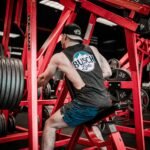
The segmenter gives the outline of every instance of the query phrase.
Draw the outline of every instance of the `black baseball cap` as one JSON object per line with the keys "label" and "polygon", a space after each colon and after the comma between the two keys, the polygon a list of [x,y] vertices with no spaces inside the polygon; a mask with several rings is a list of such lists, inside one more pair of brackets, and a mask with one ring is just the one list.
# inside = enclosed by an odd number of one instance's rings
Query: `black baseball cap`
{"label": "black baseball cap", "polygon": [[69,24],[65,26],[62,32],[63,34],[67,34],[68,37],[73,40],[77,40],[82,41],[83,40],[81,35],[82,35],[81,29],[78,25],[73,23],[74,24]]}

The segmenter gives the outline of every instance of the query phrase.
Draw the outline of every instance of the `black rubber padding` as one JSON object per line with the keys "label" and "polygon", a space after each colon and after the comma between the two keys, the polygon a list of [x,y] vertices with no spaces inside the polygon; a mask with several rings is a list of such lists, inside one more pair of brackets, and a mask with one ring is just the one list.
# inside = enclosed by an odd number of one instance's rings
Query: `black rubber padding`
{"label": "black rubber padding", "polygon": [[15,131],[16,127],[16,120],[14,116],[12,116],[13,124],[13,131]]}
{"label": "black rubber padding", "polygon": [[10,115],[8,121],[8,130],[9,132],[13,132],[15,129],[15,120],[14,116]]}
{"label": "black rubber padding", "polygon": [[18,61],[19,66],[20,78],[20,86],[17,100],[16,105],[17,106],[18,106],[21,100],[22,100],[24,88],[24,73],[23,66],[21,60],[17,59],[19,60],[15,60]]}
{"label": "black rubber padding", "polygon": [[2,69],[2,86],[0,96],[0,108],[4,108],[3,105],[4,98],[6,89],[6,82],[7,84],[6,80],[7,82],[6,72],[7,74],[6,69],[6,63],[4,58],[1,59]]}
{"label": "black rubber padding", "polygon": [[2,44],[0,44],[0,57],[4,57],[4,48]]}
{"label": "black rubber padding", "polygon": [[1,57],[0,60],[0,96],[1,94],[2,82],[2,77],[3,79],[2,74],[2,70]]}
{"label": "black rubber padding", "polygon": [[1,121],[1,136],[4,136],[4,132],[5,126],[4,128],[5,124],[4,126],[4,121],[1,113],[0,117]]}
{"label": "black rubber padding", "polygon": [[3,102],[3,108],[7,109],[8,107],[7,103],[8,105],[9,103],[9,102],[8,98],[10,94],[11,82],[11,71],[10,62],[8,58],[5,58],[6,66],[6,79],[7,77],[6,82],[6,87],[5,94]]}
{"label": "black rubber padding", "polygon": [[7,126],[6,119],[4,114],[2,114],[3,124],[3,135],[6,135],[7,131]]}
{"label": "black rubber padding", "polygon": [[8,108],[11,108],[14,100],[16,99],[14,99],[14,95],[16,88],[16,76],[15,65],[13,59],[10,59],[11,69],[11,85],[9,97],[9,99],[8,97],[9,101],[7,105],[8,105]]}
{"label": "black rubber padding", "polygon": [[15,109],[18,97],[19,93],[20,88],[19,90],[20,86],[20,74],[18,61],[15,60],[17,59],[13,59],[15,66],[16,75],[15,86],[15,90],[13,98],[14,96],[14,98],[11,105],[11,108]]}
{"label": "black rubber padding", "polygon": [[3,129],[2,120],[1,113],[0,115],[0,135],[1,137],[3,130],[2,132]]}
{"label": "black rubber padding", "polygon": [[43,98],[46,99],[50,99],[51,95],[51,86],[49,82],[44,89],[43,87]]}

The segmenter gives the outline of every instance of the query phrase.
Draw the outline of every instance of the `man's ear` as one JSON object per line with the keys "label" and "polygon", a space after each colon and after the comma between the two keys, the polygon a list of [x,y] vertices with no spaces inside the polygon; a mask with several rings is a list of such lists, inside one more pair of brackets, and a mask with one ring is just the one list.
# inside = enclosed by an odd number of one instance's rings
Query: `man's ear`
{"label": "man's ear", "polygon": [[66,41],[68,37],[67,38],[67,34],[64,34],[65,37],[64,38]]}

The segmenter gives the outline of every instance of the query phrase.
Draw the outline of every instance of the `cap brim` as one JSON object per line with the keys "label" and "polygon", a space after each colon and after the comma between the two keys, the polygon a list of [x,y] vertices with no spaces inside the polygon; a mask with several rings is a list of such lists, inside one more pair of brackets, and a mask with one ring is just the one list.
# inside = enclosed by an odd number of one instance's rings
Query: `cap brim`
{"label": "cap brim", "polygon": [[73,40],[78,40],[82,41],[83,40],[80,36],[72,35],[67,34],[68,37]]}

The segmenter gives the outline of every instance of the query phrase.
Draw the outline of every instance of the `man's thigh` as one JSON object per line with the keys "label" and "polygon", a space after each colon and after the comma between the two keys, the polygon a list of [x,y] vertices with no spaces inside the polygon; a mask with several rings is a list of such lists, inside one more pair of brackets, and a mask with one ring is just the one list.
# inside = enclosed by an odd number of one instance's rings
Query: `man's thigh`
{"label": "man's thigh", "polygon": [[50,127],[59,129],[62,128],[68,127],[67,123],[64,122],[63,118],[63,114],[61,114],[60,108],[59,110],[58,110],[49,118],[48,119],[46,122],[50,125]]}

